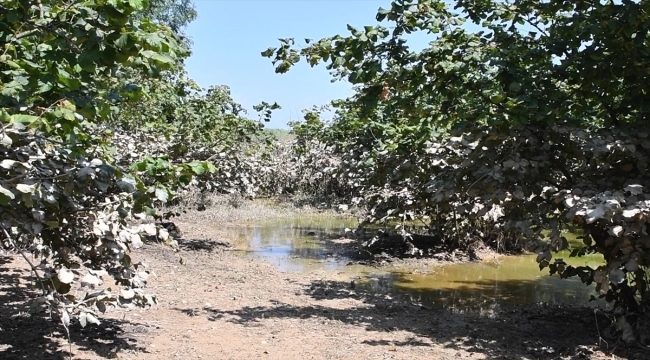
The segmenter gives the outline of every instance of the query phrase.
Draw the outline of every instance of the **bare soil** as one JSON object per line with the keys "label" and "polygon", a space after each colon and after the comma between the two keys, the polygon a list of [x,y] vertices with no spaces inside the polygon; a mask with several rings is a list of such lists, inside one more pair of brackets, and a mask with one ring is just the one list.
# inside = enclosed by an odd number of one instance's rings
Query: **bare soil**
{"label": "bare soil", "polygon": [[178,224],[183,234],[180,243],[182,250],[179,254],[161,245],[147,245],[133,254],[134,260],[144,260],[155,273],[149,282],[149,290],[158,296],[159,305],[153,308],[127,311],[114,309],[103,316],[101,324],[83,329],[76,323],[71,326],[71,345],[55,320],[49,322],[47,313],[29,314],[19,305],[30,297],[28,266],[19,255],[0,256],[0,359],[66,359],[71,348],[74,359],[250,359],[541,359],[650,359],[650,353],[642,349],[623,349],[610,342],[599,347],[599,329],[592,309],[540,306],[520,306],[479,314],[461,314],[422,307],[407,300],[351,289],[351,284],[335,272],[317,271],[302,273],[282,273],[267,262],[224,246],[229,240],[217,230],[200,229],[202,224],[190,221]]}

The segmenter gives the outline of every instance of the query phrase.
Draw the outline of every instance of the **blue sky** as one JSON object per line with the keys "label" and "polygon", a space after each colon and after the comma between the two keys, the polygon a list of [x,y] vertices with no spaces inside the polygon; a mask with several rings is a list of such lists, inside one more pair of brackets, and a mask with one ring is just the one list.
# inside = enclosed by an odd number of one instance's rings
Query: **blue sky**
{"label": "blue sky", "polygon": [[[347,97],[352,94],[350,84],[346,82],[330,83],[331,78],[324,66],[313,68],[303,62],[286,74],[275,74],[270,59],[261,57],[260,52],[278,44],[277,38],[293,37],[297,40],[307,38],[318,39],[339,34],[349,34],[345,25],[350,24],[356,27],[375,24],[375,14],[379,7],[390,8],[390,0],[195,0],[199,18],[188,27],[187,32],[194,42],[193,53],[186,63],[189,74],[200,86],[229,85],[233,98],[247,109],[251,118],[257,116],[251,107],[263,101],[278,102],[283,109],[274,113],[274,118],[266,126],[270,128],[287,128],[286,122],[302,118],[301,110],[316,105],[323,105],[334,99]],[[422,35],[413,40],[413,47],[421,47],[431,40]]]}

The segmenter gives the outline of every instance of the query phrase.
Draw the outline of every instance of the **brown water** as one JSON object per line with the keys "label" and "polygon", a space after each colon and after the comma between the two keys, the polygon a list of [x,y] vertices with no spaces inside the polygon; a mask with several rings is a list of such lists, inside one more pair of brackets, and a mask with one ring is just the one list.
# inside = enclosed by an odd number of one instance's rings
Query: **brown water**
{"label": "brown water", "polygon": [[[310,217],[269,222],[253,227],[229,228],[237,248],[254,254],[273,263],[282,271],[296,271],[301,272],[323,269],[336,272],[341,280],[347,282],[354,280],[357,288],[379,293],[407,295],[414,302],[427,306],[446,308],[455,311],[483,310],[503,304],[525,304],[540,303],[596,305],[588,300],[594,293],[594,286],[586,286],[577,279],[561,279],[557,276],[548,276],[548,270],[540,271],[534,255],[506,256],[479,262],[383,270],[361,265],[346,265],[350,259],[336,258],[327,245],[326,237],[344,236],[346,228],[356,228],[356,221],[324,217]],[[602,255],[592,255],[580,258],[568,258],[569,251],[553,255],[573,265],[585,264],[595,266],[602,263]],[[574,237],[570,243],[578,245]]]}

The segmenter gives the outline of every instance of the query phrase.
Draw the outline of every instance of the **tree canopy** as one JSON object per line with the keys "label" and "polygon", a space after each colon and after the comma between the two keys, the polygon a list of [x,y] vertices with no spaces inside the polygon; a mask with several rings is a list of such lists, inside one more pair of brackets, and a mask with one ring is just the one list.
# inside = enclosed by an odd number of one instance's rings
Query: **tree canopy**
{"label": "tree canopy", "polygon": [[[349,36],[338,35],[314,41],[307,39],[299,50],[293,38],[280,39],[280,46],[264,50],[261,55],[272,59],[277,73],[284,73],[303,59],[313,66],[325,63],[335,79],[346,79],[358,89],[353,97],[334,103],[338,114],[330,128],[313,133],[337,149],[344,165],[339,175],[358,190],[357,202],[369,207],[368,221],[426,218],[434,234],[457,243],[468,243],[475,239],[505,239],[511,243],[522,243],[537,253],[541,268],[547,267],[564,277],[579,276],[585,283],[596,283],[602,296],[616,305],[628,341],[636,334],[646,342],[650,336],[637,319],[648,319],[650,294],[647,290],[650,238],[645,231],[649,207],[647,164],[650,146],[647,134],[649,46],[649,1],[477,1],[395,0],[388,9],[379,8],[376,18],[380,24],[356,28],[348,25]],[[568,266],[562,259],[552,260],[552,252],[570,246],[562,233],[566,225],[578,225],[584,232],[584,247],[573,248],[572,257],[594,252],[603,254],[607,264],[597,268]],[[409,49],[407,36],[417,31],[431,35],[429,46],[419,52]]]}
{"label": "tree canopy", "polygon": [[[148,2],[133,0],[101,1],[5,1],[0,4],[0,43],[3,50],[0,59],[1,88],[0,115],[3,125],[1,134],[0,203],[2,210],[0,237],[3,247],[34,253],[41,263],[32,266],[44,295],[39,299],[57,310],[66,329],[72,315],[77,315],[82,324],[97,322],[97,311],[104,311],[108,305],[141,306],[155,303],[155,298],[143,291],[148,273],[141,264],[132,263],[128,249],[140,247],[145,236],[156,236],[165,241],[172,240],[163,228],[158,229],[152,224],[133,227],[129,221],[146,213],[153,213],[156,202],[166,202],[173,194],[175,188],[189,182],[194,175],[213,169],[205,162],[159,166],[135,164],[132,169],[115,163],[111,140],[114,131],[104,126],[119,110],[119,100],[138,97],[141,91],[132,85],[116,86],[116,77],[123,68],[136,69],[152,76],[174,69],[188,52],[171,28],[136,16],[147,9]],[[107,273],[115,279],[119,291],[91,291]],[[73,295],[72,287],[87,289],[80,295]],[[164,164],[164,159],[150,159],[157,165]],[[145,173],[155,176],[146,183]]]}
{"label": "tree canopy", "polygon": [[184,29],[192,22],[196,19],[198,14],[195,5],[192,0],[149,0],[149,6],[141,13],[141,17],[150,19],[150,20],[167,25],[171,30],[179,34],[182,34]]}
{"label": "tree canopy", "polygon": [[[318,106],[305,111],[304,121],[291,123],[294,139],[289,145],[276,143],[262,125],[280,105],[263,101],[254,108],[261,118],[252,121],[225,85],[201,89],[182,68],[191,48],[182,31],[198,16],[192,0],[8,0],[0,3],[0,242],[3,248],[35,255],[38,263],[29,261],[43,295],[38,300],[57,310],[66,329],[73,317],[83,325],[96,322],[108,306],[147,306],[157,301],[144,290],[149,272],[142,263],[133,263],[128,251],[152,239],[176,245],[161,221],[175,215],[159,211],[189,188],[251,197],[301,193],[360,206],[365,211],[363,224],[398,221],[398,230],[408,242],[407,220],[421,220],[436,241],[466,249],[479,241],[501,248],[523,248],[535,252],[541,269],[594,284],[600,296],[612,303],[619,330],[624,340],[650,342],[650,281],[649,190],[650,134],[647,130],[650,6],[648,1],[488,1],[396,0],[376,13],[377,24],[358,28],[348,26],[349,33],[299,44],[292,38],[280,39],[280,46],[262,51],[282,74],[303,59],[313,66],[325,63],[335,79],[355,84],[355,95],[332,102],[335,118],[325,122]],[[604,257],[601,267],[571,266],[553,252],[569,248],[573,257],[597,252]],[[417,31],[431,36],[430,45],[416,52],[409,47],[408,36]],[[582,230],[582,244],[570,244],[563,234],[568,228]],[[118,288],[96,289],[109,274]]]}

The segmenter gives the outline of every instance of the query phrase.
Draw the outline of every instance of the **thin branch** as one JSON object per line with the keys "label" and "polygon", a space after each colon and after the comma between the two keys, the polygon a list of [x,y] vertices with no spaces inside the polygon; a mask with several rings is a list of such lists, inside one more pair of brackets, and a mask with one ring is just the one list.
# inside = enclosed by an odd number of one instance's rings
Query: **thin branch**
{"label": "thin branch", "polygon": [[39,274],[38,273],[35,267],[25,254],[24,251],[20,251],[20,253],[25,260],[30,266],[33,272],[38,279],[42,290],[43,291],[43,295],[47,295],[47,292],[43,284],[43,280]]}
{"label": "thin branch", "polygon": [[9,184],[26,177],[27,176],[26,174],[22,174],[9,179],[4,180],[0,180],[0,184]]}
{"label": "thin branch", "polygon": [[40,29],[35,28],[30,30],[28,30],[17,34],[13,37],[17,40],[19,40],[23,38],[31,35],[37,32]]}
{"label": "thin branch", "polygon": [[534,27],[541,33],[548,37],[550,35],[545,30],[540,28],[537,23],[535,23],[529,18],[531,17],[527,17],[523,19],[530,25]]}
{"label": "thin branch", "polygon": [[[469,186],[465,192],[465,194],[468,194],[472,187],[489,175],[494,171],[494,169],[487,172],[480,177]],[[517,151],[519,147],[524,142],[519,142],[511,152],[503,157],[498,163],[499,164],[503,163],[504,160],[511,156]]]}
{"label": "thin branch", "polygon": [[[30,177],[29,180],[40,182],[47,180],[55,180],[61,178],[67,177],[72,175],[67,173],[63,173],[61,174],[52,176],[38,177]],[[10,184],[14,182],[15,181],[23,179],[27,177],[27,174],[22,174],[6,180],[0,180],[0,184]]]}
{"label": "thin branch", "polygon": [[43,19],[44,17],[44,11],[43,6],[41,0],[37,0],[37,3],[39,7],[39,15],[40,19]]}
{"label": "thin branch", "polygon": [[[22,256],[29,265],[32,271],[38,279],[43,292],[44,296],[48,294],[43,284],[43,280],[33,264],[28,258],[25,254],[23,250],[19,251]],[[2,229],[4,233],[8,240],[12,243],[14,243],[11,239],[10,235],[4,227],[2,225]]]}

